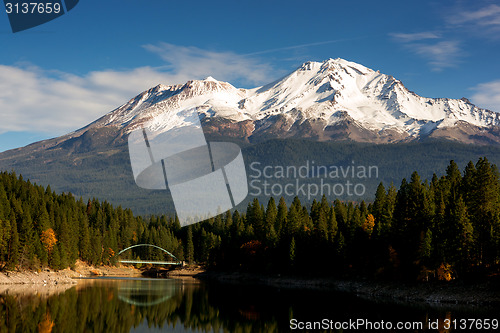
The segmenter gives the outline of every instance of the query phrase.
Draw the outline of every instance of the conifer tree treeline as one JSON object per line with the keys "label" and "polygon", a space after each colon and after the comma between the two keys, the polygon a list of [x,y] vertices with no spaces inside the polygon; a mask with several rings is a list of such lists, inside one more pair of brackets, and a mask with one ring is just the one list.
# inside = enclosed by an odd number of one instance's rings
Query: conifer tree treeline
{"label": "conifer tree treeline", "polygon": [[[500,181],[498,169],[485,158],[480,158],[475,165],[470,161],[462,173],[456,163],[451,161],[443,177],[433,176],[431,181],[423,181],[415,171],[408,180],[403,179],[398,191],[393,185],[386,187],[381,183],[377,189],[374,200],[371,204],[339,201],[324,197],[306,207],[296,197],[289,207],[282,197],[277,203],[272,197],[265,207],[256,199],[249,203],[245,214],[229,212],[182,229],[176,218],[154,216],[147,219],[133,216],[132,211],[112,207],[109,203],[90,200],[86,203],[68,194],[57,195],[48,188],[33,185],[14,174],[0,173],[0,267],[9,268],[20,266],[35,268],[47,265],[56,269],[73,265],[78,258],[92,264],[115,264],[118,251],[134,244],[145,243],[161,246],[183,260],[201,262],[217,268],[272,272],[301,272],[357,276],[418,279],[449,279],[498,270],[500,258]],[[163,253],[150,248],[138,248],[121,256],[163,260]]]}
{"label": "conifer tree treeline", "polygon": [[195,259],[226,269],[242,269],[270,272],[328,273],[340,275],[423,280],[434,279],[447,280],[498,271],[500,267],[500,177],[496,166],[489,163],[486,158],[480,158],[475,165],[470,161],[462,174],[455,162],[451,161],[444,176],[439,178],[435,173],[430,182],[422,180],[416,171],[412,174],[409,181],[403,179],[398,191],[392,184],[386,188],[382,183],[378,186],[373,203],[330,201],[324,197],[305,208],[296,197],[289,208],[282,197],[277,204],[272,197],[265,207],[256,198],[249,204],[245,215],[228,213],[190,227],[195,246]]}
{"label": "conifer tree treeline", "polygon": [[[20,176],[3,172],[0,176],[0,269],[11,269],[18,267],[37,269],[47,266],[58,270],[74,265],[77,259],[96,265],[103,264],[115,264],[117,259],[116,253],[131,245],[141,243],[156,244],[183,259],[182,243],[173,235],[181,229],[178,220],[161,217],[152,217],[146,220],[140,217],[134,217],[131,211],[120,207],[114,208],[107,201],[100,203],[96,198],[85,203],[81,199],[77,200],[70,194],[55,194],[49,187],[45,188],[31,184]],[[155,251],[150,248],[140,248],[123,254],[124,258],[139,256],[163,259],[161,251]]]}

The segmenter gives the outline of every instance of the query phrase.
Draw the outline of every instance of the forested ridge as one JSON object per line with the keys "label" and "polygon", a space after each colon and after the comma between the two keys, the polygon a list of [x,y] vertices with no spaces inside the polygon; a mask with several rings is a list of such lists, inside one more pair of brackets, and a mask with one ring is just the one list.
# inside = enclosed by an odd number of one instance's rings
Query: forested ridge
{"label": "forested ridge", "polygon": [[[343,202],[338,199],[323,197],[306,208],[297,197],[289,206],[282,197],[276,201],[272,198],[263,206],[256,198],[248,206],[246,212],[227,212],[209,220],[182,228],[176,218],[164,216],[139,217],[133,215],[132,211],[93,199],[86,202],[69,194],[56,194],[50,189],[35,185],[12,173],[0,173],[0,269],[26,268],[37,269],[48,266],[56,270],[71,266],[79,259],[94,265],[117,263],[117,252],[131,245],[145,243],[158,245],[173,253],[180,260],[202,263],[215,269],[238,270],[272,273],[312,274],[418,280],[439,279],[445,280],[497,273],[500,259],[500,181],[498,169],[485,158],[481,158],[475,164],[470,161],[462,171],[452,160],[442,176],[434,175],[431,180],[422,180],[415,171],[409,179],[403,179],[398,189],[392,185],[379,184],[372,203]],[[163,259],[164,253],[150,248],[137,248],[120,256],[155,260]]]}

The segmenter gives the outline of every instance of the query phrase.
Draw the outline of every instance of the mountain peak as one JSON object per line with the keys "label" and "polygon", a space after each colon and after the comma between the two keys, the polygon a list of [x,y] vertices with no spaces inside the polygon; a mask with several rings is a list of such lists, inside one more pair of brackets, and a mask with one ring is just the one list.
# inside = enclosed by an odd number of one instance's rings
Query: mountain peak
{"label": "mountain peak", "polygon": [[218,82],[216,79],[211,76],[206,77],[203,81],[209,81]]}
{"label": "mountain peak", "polygon": [[[418,139],[439,132],[441,136],[449,128],[455,128],[460,141],[464,137],[477,135],[482,129],[472,133],[469,128],[459,125],[465,122],[476,128],[489,128],[500,125],[500,114],[479,108],[465,99],[430,98],[422,97],[410,91],[398,79],[341,58],[331,58],[321,62],[311,61],[305,62],[293,72],[279,80],[264,86],[252,89],[238,89],[226,82],[219,81],[210,76],[202,80],[192,80],[182,84],[169,86],[160,84],[146,91],[94,123],[99,126],[121,126],[128,132],[140,126],[152,126],[157,130],[166,130],[184,124],[177,114],[188,108],[196,108],[206,119],[217,118],[216,124],[237,128],[244,132],[245,136],[268,135],[265,131],[274,126],[279,126],[272,132],[279,137],[289,137],[296,126],[310,126],[300,134],[310,131],[309,136],[334,138],[328,132],[332,127],[343,125],[343,131],[358,131],[358,141],[392,142]],[[214,128],[215,133],[223,130]]]}
{"label": "mountain peak", "polygon": [[330,58],[321,62],[311,61],[304,62],[301,66],[297,68],[296,72],[305,72],[309,71],[329,74],[327,73],[337,72],[341,73],[344,72],[350,75],[364,75],[369,74],[374,72],[374,71],[360,64],[353,62],[340,58]]}
{"label": "mountain peak", "polygon": [[166,90],[170,88],[170,86],[165,85],[160,83],[160,84],[157,85],[151,89],[151,91],[156,92],[158,92]]}

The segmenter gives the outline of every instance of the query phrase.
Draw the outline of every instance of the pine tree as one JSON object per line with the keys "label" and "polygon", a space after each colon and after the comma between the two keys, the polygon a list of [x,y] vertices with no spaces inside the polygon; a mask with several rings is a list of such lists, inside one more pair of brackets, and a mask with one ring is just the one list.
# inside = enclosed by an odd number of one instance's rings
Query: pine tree
{"label": "pine tree", "polygon": [[446,179],[448,180],[450,193],[449,200],[452,201],[458,200],[459,192],[461,185],[462,177],[459,169],[456,163],[452,160],[451,159],[449,166],[447,167],[446,174]]}
{"label": "pine tree", "polygon": [[271,197],[268,202],[268,205],[265,214],[264,218],[265,230],[265,234],[264,239],[266,244],[272,248],[276,247],[278,240],[278,236],[275,229],[275,225],[278,213],[275,201],[273,197]]}
{"label": "pine tree", "polygon": [[7,194],[4,187],[2,183],[0,183],[0,220],[8,220],[11,214],[11,207],[8,197],[7,199]]}
{"label": "pine tree", "polygon": [[49,263],[51,268],[55,270],[58,270],[63,268],[63,263],[62,265],[60,254],[60,249],[58,244],[57,246],[55,246],[50,256],[50,260]]}
{"label": "pine tree", "polygon": [[2,269],[1,264],[2,262],[6,262],[8,254],[8,247],[11,236],[11,228],[10,223],[8,220],[4,220],[0,219],[0,270]]}
{"label": "pine tree", "polygon": [[464,171],[464,175],[461,184],[461,193],[464,199],[465,203],[467,207],[472,208],[474,204],[474,196],[475,186],[476,170],[475,166],[472,161],[469,161]]}
{"label": "pine tree", "polygon": [[264,234],[264,226],[263,222],[264,214],[261,209],[261,206],[257,198],[254,198],[252,202],[248,204],[246,218],[248,224],[252,226],[257,235],[260,239]]}
{"label": "pine tree", "polygon": [[348,213],[346,207],[341,203],[339,199],[334,200],[334,205],[335,217],[338,224],[339,230],[341,230],[344,232],[346,231],[348,222]]}
{"label": "pine tree", "polygon": [[[285,235],[287,238],[291,238],[298,232],[300,224],[300,214],[297,210],[296,205],[291,205],[286,219],[287,221],[286,227],[284,231],[285,231]],[[301,206],[299,209],[300,209],[301,212]]]}
{"label": "pine tree", "polygon": [[479,249],[479,254],[482,264],[487,265],[495,263],[498,256],[498,249],[495,237],[494,230],[498,230],[500,226],[500,213],[499,178],[498,171],[495,166],[490,165],[489,161],[485,158],[480,158],[476,164],[476,171],[474,179],[474,184],[470,195],[471,203],[470,209],[472,217],[474,215],[473,226],[476,231]]}
{"label": "pine tree", "polygon": [[316,237],[318,241],[326,243],[328,240],[329,235],[328,228],[327,217],[325,216],[325,212],[321,209],[320,209],[314,229]]}
{"label": "pine tree", "polygon": [[[386,190],[382,182],[380,182],[377,188],[375,195],[375,199],[373,203],[372,210],[372,212],[374,216],[376,221],[380,221],[382,218],[384,213],[384,209],[386,202],[387,195],[386,194]],[[376,229],[378,231],[380,230],[380,226],[377,226]]]}
{"label": "pine tree", "polygon": [[432,231],[428,228],[423,239],[421,243],[420,252],[419,256],[421,260],[426,261],[430,259],[431,258],[432,250],[432,244],[433,240],[432,235]]}
{"label": "pine tree", "polygon": [[296,238],[292,237],[290,242],[289,251],[289,260],[290,266],[294,266],[296,258],[296,246],[295,239]]}
{"label": "pine tree", "polygon": [[338,224],[337,224],[335,212],[333,207],[330,207],[328,215],[328,239],[330,243],[333,243],[337,234],[338,230]]}
{"label": "pine tree", "polygon": [[284,231],[285,225],[286,227],[287,221],[288,209],[284,198],[282,197],[281,197],[278,204],[278,209],[275,226],[275,231],[276,231],[278,235],[282,235]]}
{"label": "pine tree", "polygon": [[335,252],[338,258],[342,260],[345,259],[345,248],[346,246],[345,239],[342,232],[340,230],[337,234],[335,241]]}
{"label": "pine tree", "polygon": [[19,260],[19,246],[20,248],[18,232],[17,228],[17,224],[14,218],[12,216],[11,221],[11,236],[9,242],[8,255],[6,268],[10,270],[14,269],[17,264],[18,266]]}
{"label": "pine tree", "polygon": [[79,255],[82,260],[90,262],[91,258],[90,229],[88,224],[88,220],[86,215],[81,214],[79,217],[80,224],[79,251]]}
{"label": "pine tree", "polygon": [[453,207],[453,210],[451,214],[451,221],[456,231],[454,234],[454,243],[452,247],[453,255],[453,262],[458,264],[459,270],[466,271],[473,265],[473,252],[476,247],[474,237],[474,229],[468,215],[465,203],[461,196],[457,200]]}
{"label": "pine tree", "polygon": [[192,229],[190,225],[188,228],[186,240],[186,260],[190,263],[192,263],[194,260],[194,247]]}

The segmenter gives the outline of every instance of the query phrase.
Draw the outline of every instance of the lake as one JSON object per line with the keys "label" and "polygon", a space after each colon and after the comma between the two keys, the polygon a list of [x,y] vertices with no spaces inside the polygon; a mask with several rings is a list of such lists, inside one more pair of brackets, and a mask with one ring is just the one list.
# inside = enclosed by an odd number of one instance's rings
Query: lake
{"label": "lake", "polygon": [[[352,331],[358,323],[357,331],[364,332],[379,328],[387,332],[452,332],[454,327],[480,328],[484,331],[491,331],[498,326],[500,308],[479,306],[413,304],[383,300],[365,299],[348,294],[328,291],[291,289],[258,286],[218,284],[189,279],[99,278],[79,280],[77,285],[38,286],[26,285],[0,286],[0,332],[249,332],[289,332],[293,328],[335,332]],[[405,329],[398,330],[396,325],[407,325]]]}

